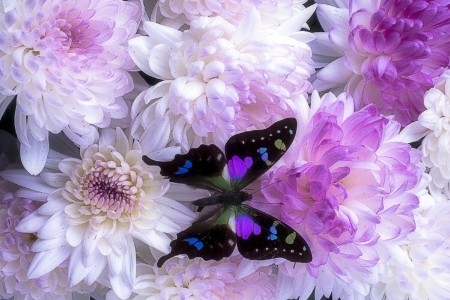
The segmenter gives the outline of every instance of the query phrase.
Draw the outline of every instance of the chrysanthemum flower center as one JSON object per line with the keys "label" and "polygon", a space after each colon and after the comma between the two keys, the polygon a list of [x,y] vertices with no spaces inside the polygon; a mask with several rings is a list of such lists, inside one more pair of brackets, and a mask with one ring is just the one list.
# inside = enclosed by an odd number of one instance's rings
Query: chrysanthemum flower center
{"label": "chrysanthemum flower center", "polygon": [[119,216],[125,213],[132,213],[136,207],[138,200],[136,196],[138,190],[136,186],[133,186],[131,177],[133,172],[130,172],[128,166],[117,167],[111,162],[106,162],[98,160],[91,169],[87,171],[81,179],[78,189],[79,193],[83,196],[83,203],[91,206],[92,213],[97,214],[108,211],[108,215]]}

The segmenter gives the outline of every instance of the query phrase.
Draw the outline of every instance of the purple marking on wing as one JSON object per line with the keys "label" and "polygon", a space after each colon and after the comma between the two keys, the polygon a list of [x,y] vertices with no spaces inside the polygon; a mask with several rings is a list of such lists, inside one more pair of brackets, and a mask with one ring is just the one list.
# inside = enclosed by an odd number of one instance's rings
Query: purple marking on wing
{"label": "purple marking on wing", "polygon": [[247,157],[243,160],[237,156],[233,156],[231,160],[228,161],[228,167],[231,179],[233,180],[237,180],[242,178],[246,173],[248,168],[253,164],[253,161],[251,157]]}
{"label": "purple marking on wing", "polygon": [[241,237],[245,240],[247,240],[252,233],[258,236],[261,232],[261,227],[257,224],[247,215],[244,214],[242,215],[237,216],[236,221],[236,232],[237,236]]}

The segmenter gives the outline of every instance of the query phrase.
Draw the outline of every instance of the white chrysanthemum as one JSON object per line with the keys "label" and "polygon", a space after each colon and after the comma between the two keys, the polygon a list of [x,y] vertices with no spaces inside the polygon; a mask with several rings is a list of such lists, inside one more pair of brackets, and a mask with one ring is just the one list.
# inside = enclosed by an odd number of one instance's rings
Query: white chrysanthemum
{"label": "white chrysanthemum", "polygon": [[67,271],[69,264],[67,259],[59,265],[52,271],[37,278],[31,279],[27,278],[27,271],[35,255],[31,250],[32,245],[36,239],[35,234],[22,233],[18,232],[15,227],[21,220],[37,209],[41,204],[32,200],[14,197],[11,193],[9,193],[0,198],[0,219],[3,225],[0,229],[0,298],[5,299],[12,297],[16,299],[60,299],[71,295],[72,291],[80,293],[88,293],[94,290],[97,285],[93,285],[89,287],[83,284],[70,289],[67,276]]}
{"label": "white chrysanthemum", "polygon": [[304,9],[304,4],[307,0],[244,0],[240,1],[228,0],[161,0],[157,2],[152,14],[151,20],[158,23],[173,27],[179,27],[185,23],[196,19],[202,16],[212,17],[219,16],[233,24],[237,25],[248,12],[252,9],[258,10],[263,21],[261,25],[266,28],[279,25],[291,17],[298,10]]}
{"label": "white chrysanthemum", "polygon": [[376,300],[386,299],[399,300],[408,299],[412,300],[433,299],[447,299],[450,294],[450,221],[449,217],[450,213],[450,201],[431,203],[430,207],[425,209],[416,215],[417,228],[415,232],[411,234],[409,240],[396,246],[390,246],[392,255],[388,263],[387,273],[380,277],[379,283],[374,286],[371,291],[371,299]]}
{"label": "white chrysanthemum", "polygon": [[161,268],[144,264],[138,264],[138,276],[133,291],[136,295],[132,299],[171,299],[175,300],[182,299],[196,300],[207,299],[253,299],[257,300],[268,299],[273,299],[275,287],[275,277],[271,276],[271,267],[265,267],[242,278],[237,278],[236,273],[240,258],[236,257],[222,259],[221,261],[205,261],[199,257],[191,260],[186,257],[180,258],[174,257]]}
{"label": "white chrysanthemum", "polygon": [[64,131],[76,144],[91,143],[97,131],[92,125],[103,127],[109,126],[111,119],[122,119],[128,115],[128,108],[121,96],[133,88],[133,80],[127,72],[135,67],[124,45],[136,32],[142,12],[140,3],[136,1],[106,0],[80,1],[50,0],[39,1],[5,1],[0,7],[0,117],[15,96],[17,103],[15,115],[16,132],[21,144],[21,157],[25,168],[32,174],[38,174],[44,166],[49,148],[48,141],[48,132],[57,133]]}
{"label": "white chrysanthemum", "polygon": [[[126,298],[130,295],[135,276],[136,254],[133,238],[137,238],[148,245],[161,251],[168,252],[170,240],[168,234],[174,234],[192,222],[194,214],[182,204],[166,196],[169,186],[168,181],[160,176],[157,167],[143,164],[140,144],[127,137],[122,130],[103,129],[98,144],[93,144],[81,153],[81,159],[72,158],[52,152],[44,171],[34,178],[23,170],[7,170],[0,173],[2,177],[24,187],[21,191],[34,200],[48,200],[39,209],[28,216],[17,226],[17,230],[28,233],[37,232],[37,240],[30,249],[37,253],[28,270],[28,278],[36,278],[51,271],[66,259],[70,258],[68,276],[71,287],[83,280],[89,285],[95,282],[102,271],[106,268],[112,288],[122,298]],[[185,199],[196,199],[206,195],[198,195],[187,187],[184,192],[178,193]]]}
{"label": "white chrysanthemum", "polygon": [[316,7],[312,7],[299,13],[278,27],[267,30],[261,28],[260,14],[252,9],[236,27],[220,17],[202,17],[191,22],[190,29],[183,32],[151,22],[144,22],[144,28],[149,36],[138,37],[130,40],[130,54],[140,69],[152,76],[164,80],[140,95],[133,104],[132,115],[134,119],[133,136],[140,139],[146,129],[154,127],[152,123],[167,118],[172,134],[171,143],[180,144],[184,151],[203,143],[213,143],[221,147],[234,132],[243,131],[252,126],[260,128],[266,127],[278,119],[292,115],[293,100],[298,95],[310,91],[311,86],[308,79],[313,70],[311,66],[311,52],[306,43],[313,38],[312,34],[305,32],[297,32],[310,16]]}
{"label": "white chrysanthemum", "polygon": [[424,102],[426,109],[418,118],[420,125],[427,129],[426,135],[422,142],[421,148],[424,156],[423,160],[425,164],[430,170],[432,178],[430,189],[437,191],[444,189],[449,193],[450,173],[450,73],[446,72],[439,78],[439,82],[433,88],[426,92]]}

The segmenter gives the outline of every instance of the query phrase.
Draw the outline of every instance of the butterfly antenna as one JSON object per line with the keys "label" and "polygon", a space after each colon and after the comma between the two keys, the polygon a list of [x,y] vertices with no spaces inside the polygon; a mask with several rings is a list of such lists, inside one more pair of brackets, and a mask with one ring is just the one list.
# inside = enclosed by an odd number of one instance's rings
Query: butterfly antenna
{"label": "butterfly antenna", "polygon": [[[279,179],[281,180],[278,180],[267,185],[259,189],[252,193],[249,194],[252,195],[253,195],[258,192],[265,188],[266,188],[274,184],[281,182],[283,180]],[[284,205],[284,203],[282,202],[278,202],[280,203],[268,203],[271,204]]]}
{"label": "butterfly antenna", "polygon": [[280,178],[280,180],[273,182],[265,186],[260,188],[260,189],[257,190],[252,193],[249,194],[253,195],[258,192],[259,192],[263,189],[268,187],[274,184],[281,182],[282,181]]}

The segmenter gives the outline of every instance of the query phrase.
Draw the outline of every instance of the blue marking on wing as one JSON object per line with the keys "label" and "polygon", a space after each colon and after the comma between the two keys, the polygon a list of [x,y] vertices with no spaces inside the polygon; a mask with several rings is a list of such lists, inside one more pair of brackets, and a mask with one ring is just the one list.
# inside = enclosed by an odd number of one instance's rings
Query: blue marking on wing
{"label": "blue marking on wing", "polygon": [[198,250],[202,249],[203,248],[203,244],[202,242],[197,239],[199,238],[188,238],[184,240],[187,241],[190,245],[194,245],[197,249]]}
{"label": "blue marking on wing", "polygon": [[185,168],[191,168],[193,164],[192,163],[190,160],[186,160],[184,167]]}
{"label": "blue marking on wing", "polygon": [[294,135],[292,134],[294,133],[292,129],[290,129],[289,132],[290,135]]}
{"label": "blue marking on wing", "polygon": [[272,225],[270,228],[270,232],[273,234],[276,234],[277,232],[277,231],[276,227]]}
{"label": "blue marking on wing", "polygon": [[192,166],[193,165],[191,161],[190,160],[186,160],[186,161],[183,167],[179,167],[177,172],[174,174],[183,174],[187,173]]}
{"label": "blue marking on wing", "polygon": [[194,245],[197,249],[198,250],[202,249],[203,247],[203,243],[199,241],[200,242],[195,243]]}
{"label": "blue marking on wing", "polygon": [[263,154],[261,158],[265,163],[268,159],[268,153],[267,152]]}
{"label": "blue marking on wing", "polygon": [[188,172],[188,169],[184,168],[179,168],[177,172],[174,174],[184,174]]}
{"label": "blue marking on wing", "polygon": [[265,153],[267,150],[267,148],[263,147],[260,148],[256,151],[261,154]]}
{"label": "blue marking on wing", "polygon": [[276,227],[272,225],[270,228],[270,232],[271,232],[270,236],[268,236],[268,239],[271,240],[276,240],[278,238],[276,234],[277,234],[277,232]]}
{"label": "blue marking on wing", "polygon": [[191,245],[197,242],[198,240],[198,238],[194,238],[195,237],[191,238],[188,238],[184,240],[186,241]]}

